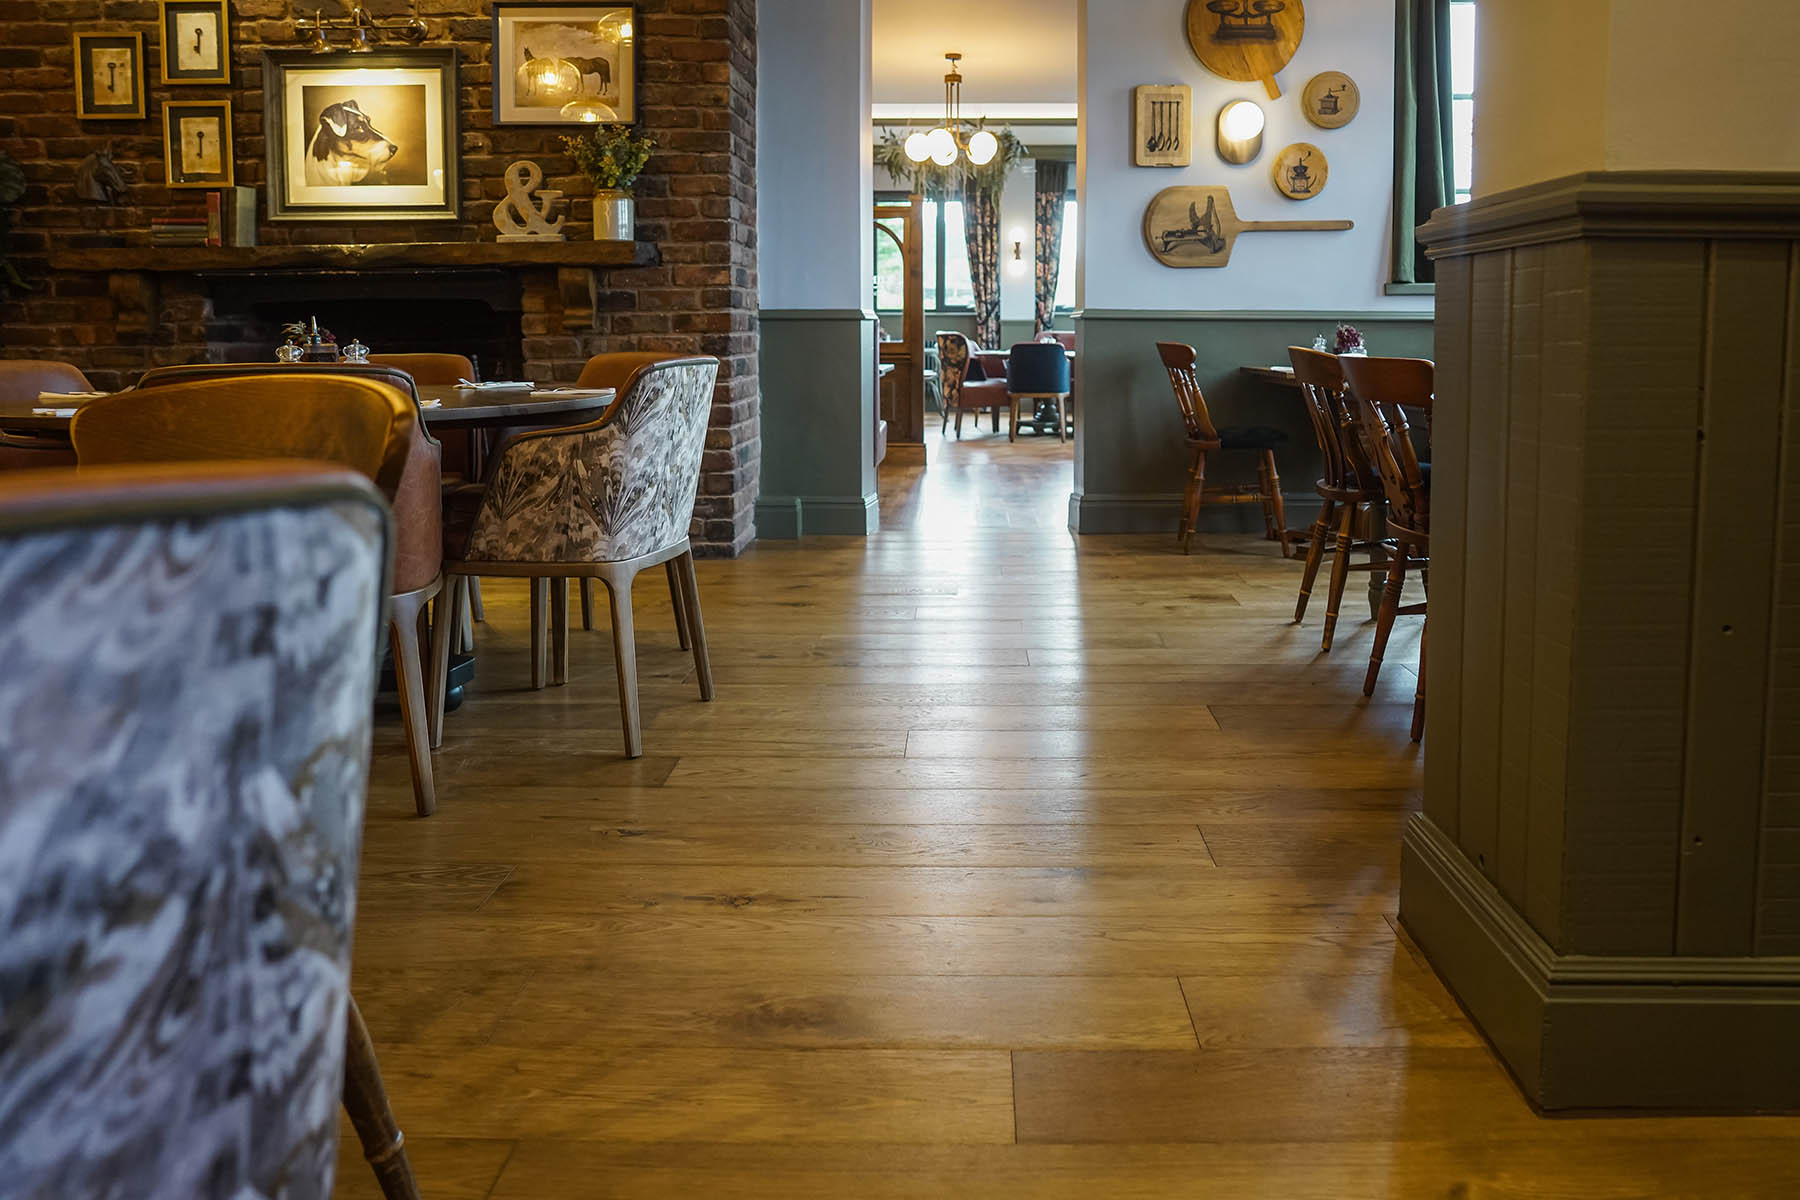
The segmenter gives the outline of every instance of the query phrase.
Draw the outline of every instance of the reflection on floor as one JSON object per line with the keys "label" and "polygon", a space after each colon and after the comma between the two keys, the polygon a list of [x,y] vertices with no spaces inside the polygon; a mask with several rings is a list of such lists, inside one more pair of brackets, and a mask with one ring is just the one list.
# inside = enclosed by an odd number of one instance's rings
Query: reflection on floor
{"label": "reflection on floor", "polygon": [[[1791,1181],[1796,1120],[1539,1120],[1394,924],[1399,824],[1416,801],[1420,752],[1406,738],[1417,628],[1403,618],[1374,699],[1358,692],[1371,630],[1349,603],[1334,652],[1318,654],[1318,619],[1289,624],[1299,566],[1254,537],[1206,537],[1184,558],[1168,536],[1074,539],[1063,526],[1071,451],[1053,441],[972,436],[933,447],[931,467],[883,470],[884,530],[874,538],[763,544],[741,561],[700,564],[719,696],[699,703],[657,578],[638,597],[647,756],[622,759],[606,634],[576,634],[570,685],[529,692],[523,591],[491,582],[475,691],[447,723],[437,817],[413,820],[398,728],[379,731],[354,977],[427,1197],[1116,1197],[1775,1196]],[[375,1194],[350,1140],[338,1195]]]}

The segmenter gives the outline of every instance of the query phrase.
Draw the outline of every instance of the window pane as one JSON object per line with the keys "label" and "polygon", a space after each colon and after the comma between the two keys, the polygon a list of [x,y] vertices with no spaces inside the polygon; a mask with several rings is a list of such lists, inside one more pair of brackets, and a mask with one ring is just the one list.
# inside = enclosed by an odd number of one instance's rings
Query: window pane
{"label": "window pane", "polygon": [[[904,267],[902,254],[895,240],[879,230],[874,233],[875,251],[875,307],[881,311],[898,311],[904,308]],[[877,222],[879,226],[893,231],[900,237],[904,222],[898,219],[888,218]]]}
{"label": "window pane", "polygon": [[1457,192],[1468,193],[1472,187],[1472,126],[1474,101],[1470,98],[1452,101],[1452,123],[1454,163],[1454,187]]}
{"label": "window pane", "polygon": [[1451,87],[1454,95],[1472,95],[1475,90],[1476,4],[1464,1],[1451,3],[1450,12],[1451,55]]}
{"label": "window pane", "polygon": [[1077,202],[1065,201],[1057,286],[1054,299],[1055,309],[1065,312],[1072,311],[1075,301],[1075,284],[1077,253]]}
{"label": "window pane", "polygon": [[944,201],[945,273],[943,301],[944,308],[973,308],[973,293],[968,261],[963,219],[963,203],[957,200]]}
{"label": "window pane", "polygon": [[938,201],[928,200],[923,203],[922,214],[923,239],[922,256],[924,304],[927,310],[935,309],[939,303],[937,293],[937,241]]}

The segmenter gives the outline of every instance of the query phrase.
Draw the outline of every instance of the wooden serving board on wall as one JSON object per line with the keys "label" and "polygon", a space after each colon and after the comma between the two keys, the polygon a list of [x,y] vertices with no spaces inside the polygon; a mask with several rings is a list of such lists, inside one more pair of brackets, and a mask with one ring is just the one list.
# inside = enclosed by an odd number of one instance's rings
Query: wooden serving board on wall
{"label": "wooden serving board on wall", "polygon": [[1302,40],[1305,20],[1303,0],[1190,0],[1186,12],[1186,31],[1192,49],[1206,69],[1224,78],[1239,82],[1262,81],[1270,99],[1279,99],[1282,92],[1274,76],[1289,62]]}
{"label": "wooden serving board on wall", "polygon": [[1284,231],[1344,231],[1354,227],[1350,220],[1244,221],[1237,217],[1226,186],[1182,186],[1168,188],[1157,194],[1145,211],[1143,232],[1148,249],[1164,265],[1180,268],[1222,267],[1228,264],[1237,236],[1243,232]]}

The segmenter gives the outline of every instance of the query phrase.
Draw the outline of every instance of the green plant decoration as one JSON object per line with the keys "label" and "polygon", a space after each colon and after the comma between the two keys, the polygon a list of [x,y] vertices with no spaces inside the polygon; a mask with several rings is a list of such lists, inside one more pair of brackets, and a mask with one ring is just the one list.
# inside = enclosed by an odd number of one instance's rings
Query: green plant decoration
{"label": "green plant decoration", "polygon": [[599,189],[629,191],[641,173],[657,143],[650,137],[637,133],[631,126],[622,124],[605,124],[586,134],[563,136],[561,140],[578,170]]}
{"label": "green plant decoration", "polygon": [[[932,162],[915,163],[905,153],[904,140],[900,133],[889,128],[875,147],[875,165],[885,170],[893,179],[909,181],[909,191],[928,196],[956,196],[973,187],[998,192],[1003,186],[1006,174],[1026,155],[1026,147],[1009,129],[996,133],[999,148],[993,159],[981,166],[975,166],[960,155],[956,162],[945,168]],[[976,122],[971,133],[982,128],[982,122]]]}
{"label": "green plant decoration", "polygon": [[0,149],[0,295],[10,287],[25,288],[25,281],[9,259],[10,235],[14,208],[24,195],[27,181],[21,165],[4,151]]}

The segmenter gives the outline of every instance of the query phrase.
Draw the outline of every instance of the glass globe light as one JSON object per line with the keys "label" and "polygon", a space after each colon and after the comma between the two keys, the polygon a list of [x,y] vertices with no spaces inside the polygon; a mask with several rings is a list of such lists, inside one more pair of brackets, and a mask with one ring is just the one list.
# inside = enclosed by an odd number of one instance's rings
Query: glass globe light
{"label": "glass globe light", "polygon": [[947,165],[954,161],[957,151],[956,139],[948,128],[938,127],[927,133],[927,143],[932,161],[940,165]]}
{"label": "glass globe light", "polygon": [[579,97],[562,106],[558,113],[563,118],[589,124],[618,122],[619,118],[615,109],[597,100],[587,97]]}
{"label": "glass globe light", "polygon": [[616,12],[601,19],[595,26],[596,34],[604,40],[617,43],[631,42],[633,35],[633,29],[629,15],[625,12]]}
{"label": "glass globe light", "polygon": [[932,151],[927,134],[922,131],[915,131],[906,138],[904,144],[904,151],[909,160],[916,163],[922,163],[931,157]]}
{"label": "glass globe light", "polygon": [[999,142],[995,135],[985,130],[979,130],[970,138],[967,148],[967,154],[971,162],[978,166],[987,164],[994,159],[999,149]]}
{"label": "glass globe light", "polygon": [[558,57],[536,57],[525,60],[515,72],[519,94],[530,104],[538,106],[561,105],[581,93],[581,76],[574,64]]}
{"label": "glass globe light", "polygon": [[1264,130],[1265,116],[1262,109],[1256,103],[1246,100],[1239,100],[1226,107],[1220,119],[1220,128],[1226,138],[1236,141],[1247,141],[1256,137]]}

